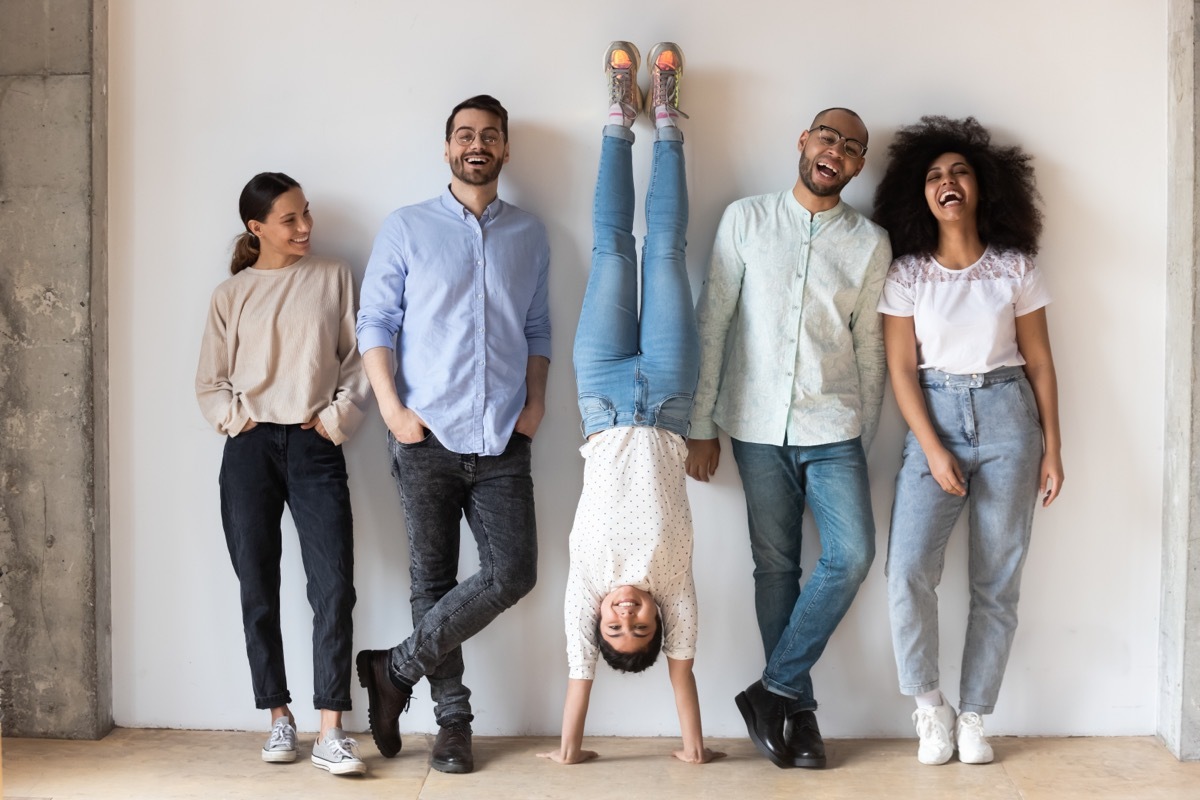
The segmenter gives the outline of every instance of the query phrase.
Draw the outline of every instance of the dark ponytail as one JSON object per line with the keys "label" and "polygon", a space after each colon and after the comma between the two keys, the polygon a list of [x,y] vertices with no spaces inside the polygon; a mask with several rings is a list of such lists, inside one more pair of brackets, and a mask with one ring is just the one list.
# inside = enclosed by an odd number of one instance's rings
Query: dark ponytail
{"label": "dark ponytail", "polygon": [[263,172],[253,177],[242,190],[239,200],[239,209],[241,220],[247,227],[235,240],[230,269],[234,275],[258,261],[260,250],[259,238],[248,231],[248,224],[251,220],[264,222],[277,198],[291,189],[300,187],[299,183],[285,174],[274,172]]}

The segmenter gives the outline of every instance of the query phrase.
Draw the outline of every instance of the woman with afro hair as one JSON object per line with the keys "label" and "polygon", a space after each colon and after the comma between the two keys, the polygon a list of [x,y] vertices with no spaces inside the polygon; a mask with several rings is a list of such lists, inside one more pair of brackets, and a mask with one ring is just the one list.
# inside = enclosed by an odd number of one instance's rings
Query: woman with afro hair
{"label": "woman with afro hair", "polygon": [[[1051,301],[1034,259],[1042,226],[1030,156],[1016,147],[998,147],[974,117],[960,120],[931,116],[899,131],[889,150],[890,162],[875,195],[875,220],[889,231],[894,257],[880,302],[888,366],[897,403],[909,427],[896,486],[887,559],[889,610],[901,692],[917,699],[913,720],[920,739],[918,758],[922,764],[945,764],[957,749],[963,763],[989,763],[994,754],[984,735],[982,716],[994,710],[1016,626],[1020,580],[1037,500],[1047,507],[1058,497],[1063,481],[1056,379],[1044,307]],[[939,690],[937,595],[948,537],[964,506],[968,506],[970,606],[962,664],[958,716]]]}

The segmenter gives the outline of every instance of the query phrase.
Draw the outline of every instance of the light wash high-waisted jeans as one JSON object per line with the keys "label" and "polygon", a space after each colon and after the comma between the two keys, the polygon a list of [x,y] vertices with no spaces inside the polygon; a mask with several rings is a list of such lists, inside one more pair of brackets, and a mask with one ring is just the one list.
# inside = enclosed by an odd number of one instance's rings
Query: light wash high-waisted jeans
{"label": "light wash high-waisted jeans", "polygon": [[682,138],[676,127],[658,130],[653,153],[653,165],[645,203],[647,227],[643,250],[640,320],[638,296],[638,272],[633,227],[635,200],[632,167],[633,132],[621,126],[605,126],[593,211],[594,245],[592,263],[574,346],[574,362],[584,437],[617,426],[644,425],[660,427],[686,438],[699,367],[698,335],[685,261],[688,208]]}
{"label": "light wash high-waisted jeans", "polygon": [[980,375],[956,375],[922,369],[920,379],[929,415],[941,442],[956,458],[965,477],[967,495],[961,498],[944,492],[931,475],[926,457],[911,431],[906,437],[902,468],[897,478],[888,551],[887,570],[890,618],[901,693],[919,695],[939,688],[937,587],[942,576],[946,543],[964,505],[969,505],[969,574],[970,602],[960,684],[960,711],[986,714],[994,710],[1016,627],[1021,575],[1028,549],[1038,487],[1043,438],[1034,394],[1021,367],[1005,367]]}

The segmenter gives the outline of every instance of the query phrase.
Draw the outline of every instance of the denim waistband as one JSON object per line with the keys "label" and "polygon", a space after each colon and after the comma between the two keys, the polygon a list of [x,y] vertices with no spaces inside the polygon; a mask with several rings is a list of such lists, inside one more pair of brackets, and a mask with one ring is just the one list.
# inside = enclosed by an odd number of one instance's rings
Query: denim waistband
{"label": "denim waistband", "polygon": [[952,374],[933,369],[920,369],[920,384],[925,387],[947,387],[980,388],[984,386],[1009,382],[1025,379],[1024,369],[1020,366],[1010,366],[999,368],[985,373],[963,374]]}

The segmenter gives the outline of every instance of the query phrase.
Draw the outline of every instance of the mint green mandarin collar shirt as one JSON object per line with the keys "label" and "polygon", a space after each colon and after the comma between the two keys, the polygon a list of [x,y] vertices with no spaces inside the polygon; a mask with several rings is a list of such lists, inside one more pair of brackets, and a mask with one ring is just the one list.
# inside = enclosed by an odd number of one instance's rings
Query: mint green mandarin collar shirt
{"label": "mint green mandarin collar shirt", "polygon": [[886,232],[842,201],[830,210],[811,215],[788,191],[737,200],[727,208],[718,227],[709,272],[697,309],[701,348],[701,365],[689,436],[700,439],[716,438],[718,426],[736,439],[762,444],[819,445],[861,437],[867,449],[877,427],[886,371],[881,322],[876,307],[892,255]]}

